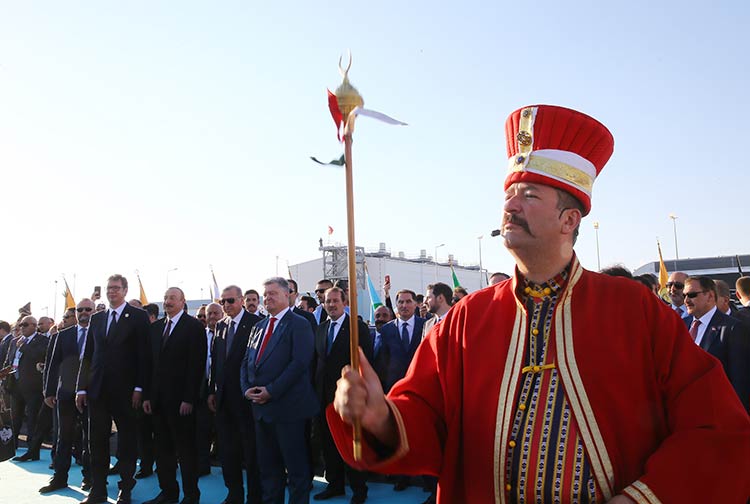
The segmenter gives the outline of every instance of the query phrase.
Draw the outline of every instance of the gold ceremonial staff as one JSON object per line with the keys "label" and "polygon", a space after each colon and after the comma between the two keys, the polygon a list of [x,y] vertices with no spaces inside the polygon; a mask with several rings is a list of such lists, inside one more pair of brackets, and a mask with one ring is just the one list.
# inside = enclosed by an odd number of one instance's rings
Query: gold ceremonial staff
{"label": "gold ceremonial staff", "polygon": [[[357,90],[349,83],[348,72],[351,67],[352,59],[350,54],[348,66],[344,71],[339,58],[339,69],[343,78],[341,85],[336,89],[335,94],[344,123],[345,164],[346,182],[348,266],[349,290],[349,297],[350,349],[351,367],[355,372],[359,372],[359,345],[358,322],[357,287],[355,246],[354,209],[352,159],[352,139],[354,116],[349,114],[357,107],[362,107],[364,103],[363,99]],[[361,422],[355,418],[353,426],[353,453],[355,461],[361,460]]]}

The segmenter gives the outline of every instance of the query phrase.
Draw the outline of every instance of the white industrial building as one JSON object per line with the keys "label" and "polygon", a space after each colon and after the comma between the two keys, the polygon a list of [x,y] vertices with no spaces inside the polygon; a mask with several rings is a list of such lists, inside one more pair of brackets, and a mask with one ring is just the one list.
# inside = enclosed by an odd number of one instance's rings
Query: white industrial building
{"label": "white industrial building", "polygon": [[[463,265],[450,254],[445,262],[437,262],[422,249],[417,257],[410,257],[399,251],[393,256],[384,243],[380,243],[378,250],[367,251],[362,247],[356,247],[357,277],[357,286],[359,311],[365,319],[369,318],[369,308],[371,301],[364,274],[364,264],[383,303],[384,301],[382,288],[386,275],[390,275],[392,300],[395,304],[395,293],[401,289],[409,289],[423,294],[426,286],[437,281],[453,286],[451,263],[461,286],[471,292],[487,286],[486,271],[481,269],[479,265]],[[300,293],[313,292],[317,281],[323,278],[334,280],[348,278],[347,246],[322,245],[319,249],[322,253],[319,258],[289,266],[292,277],[298,282]]]}

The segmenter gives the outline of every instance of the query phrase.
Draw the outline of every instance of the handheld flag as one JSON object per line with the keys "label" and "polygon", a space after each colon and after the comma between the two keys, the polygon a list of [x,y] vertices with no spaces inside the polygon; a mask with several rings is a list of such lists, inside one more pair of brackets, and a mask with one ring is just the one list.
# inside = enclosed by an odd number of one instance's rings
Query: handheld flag
{"label": "handheld flag", "polygon": [[69,287],[65,278],[63,277],[65,288],[63,295],[66,301],[65,304],[65,310],[77,307]]}
{"label": "handheld flag", "polygon": [[453,284],[453,287],[456,288],[461,286],[451,262],[450,265],[451,272]]}
{"label": "handheld flag", "polygon": [[319,160],[316,157],[310,156],[310,159],[315,162],[322,165],[345,166],[345,157],[343,153],[338,159],[331,160],[330,162],[326,163]]}
{"label": "handheld flag", "polygon": [[211,275],[213,284],[210,292],[214,293],[213,294],[213,298],[214,302],[218,302],[220,298],[220,293],[219,289],[212,266],[210,266]]}
{"label": "handheld flag", "polygon": [[145,306],[148,302],[142,283],[140,278],[139,273],[136,273],[139,285],[140,293],[139,299],[140,299],[141,304]]}
{"label": "handheld flag", "polygon": [[660,284],[659,294],[663,299],[668,299],[668,291],[666,285],[668,281],[668,272],[665,264],[663,260],[662,254],[659,242],[657,238],[657,244],[659,259],[659,286]]}
{"label": "handheld flag", "polygon": [[378,293],[373,284],[367,268],[365,263],[365,273],[373,312],[378,308],[383,305],[381,301]]}

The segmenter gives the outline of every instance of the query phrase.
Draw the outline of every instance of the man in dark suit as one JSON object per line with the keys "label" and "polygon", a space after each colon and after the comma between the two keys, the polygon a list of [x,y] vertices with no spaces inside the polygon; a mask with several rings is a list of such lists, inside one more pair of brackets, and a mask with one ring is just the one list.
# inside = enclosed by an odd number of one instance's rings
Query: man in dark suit
{"label": "man in dark suit", "polygon": [[738,278],[735,285],[736,289],[735,294],[741,306],[737,309],[737,317],[747,325],[750,326],[750,276],[743,276]]}
{"label": "man in dark suit", "polygon": [[298,295],[298,285],[296,281],[292,279],[287,279],[289,286],[289,305],[293,312],[303,317],[309,322],[314,333],[317,331],[318,324],[313,313],[301,309],[296,306],[296,302]]}
{"label": "man in dark suit", "polygon": [[151,341],[153,372],[150,384],[145,391],[144,412],[154,417],[157,472],[161,493],[144,504],[157,504],[178,503],[179,487],[176,477],[177,461],[180,465],[184,497],[181,504],[198,504],[200,499],[198,480],[196,424],[196,407],[205,369],[206,353],[205,332],[202,323],[185,312],[185,296],[181,289],[173,287],[166,290],[163,304],[166,317],[151,325]]}
{"label": "man in dark suit", "polygon": [[[37,320],[32,316],[25,316],[20,323],[21,331],[21,337],[10,344],[10,360],[16,371],[15,375],[9,378],[8,389],[12,395],[13,428],[17,446],[20,429],[25,417],[27,429],[27,436],[30,442],[32,436],[36,429],[37,420],[40,410],[43,406],[43,376],[42,371],[49,339],[42,334],[37,332]],[[39,460],[39,453],[37,449],[36,453],[29,451],[13,459],[19,461]]]}
{"label": "man in dark suit", "polygon": [[260,482],[258,472],[255,443],[254,423],[250,406],[244,398],[240,385],[240,369],[251,330],[260,319],[243,308],[242,289],[233,285],[223,289],[220,300],[227,318],[217,324],[215,336],[213,340],[208,402],[209,408],[216,413],[216,425],[224,482],[228,490],[228,495],[222,504],[242,504],[245,500],[242,476],[243,458],[247,473],[247,504],[261,503]]}
{"label": "man in dark suit", "polygon": [[750,329],[738,320],[718,311],[716,304],[717,293],[714,282],[708,277],[689,277],[684,284],[685,302],[689,316],[684,319],[694,340],[698,345],[721,361],[725,372],[746,410],[750,411]]}
{"label": "man in dark suit", "polygon": [[198,463],[199,477],[211,474],[211,446],[216,437],[215,418],[214,412],[210,410],[207,403],[209,391],[209,380],[211,372],[211,351],[218,324],[225,316],[220,303],[212,302],[206,306],[205,312],[206,316],[205,340],[207,353],[204,372],[196,414],[197,427],[196,432],[198,445]]}
{"label": "man in dark suit", "polygon": [[[72,451],[77,436],[83,435],[81,459],[83,479],[82,489],[86,490],[90,489],[90,473],[86,414],[78,411],[75,404],[76,390],[76,382],[81,358],[84,353],[90,319],[95,308],[93,301],[83,298],[77,305],[77,323],[64,329],[57,334],[55,343],[50,355],[45,386],[45,404],[57,411],[57,439],[54,460],[54,473],[49,483],[40,489],[39,493],[47,493],[67,487]],[[82,432],[76,429],[77,423],[83,426]]]}
{"label": "man in dark suit", "polygon": [[317,282],[315,290],[315,294],[318,300],[319,304],[313,313],[316,319],[316,322],[319,324],[325,321],[327,317],[327,314],[324,307],[324,294],[327,289],[333,286],[333,281],[326,279],[322,279]]}
{"label": "man in dark suit", "polygon": [[372,365],[381,382],[383,389],[387,391],[386,387],[388,370],[388,359],[389,351],[383,349],[382,327],[393,320],[392,310],[386,306],[379,306],[374,313],[374,323],[375,327],[371,334],[373,342],[373,358]]}
{"label": "man in dark suit", "polygon": [[[321,406],[322,413],[319,417],[319,423],[321,428],[325,466],[325,475],[328,482],[326,489],[313,496],[314,500],[324,500],[344,494],[345,472],[353,492],[351,504],[362,504],[367,499],[366,473],[358,471],[345,464],[336,447],[328,427],[325,415],[325,409],[334,399],[337,381],[341,376],[341,369],[351,362],[350,343],[350,318],[344,309],[348,299],[341,288],[333,287],[325,292],[325,307],[329,318],[317,328],[315,343],[315,386]],[[368,360],[372,361],[373,343],[367,326],[363,321],[358,321],[359,344]]]}
{"label": "man in dark suit", "polygon": [[387,390],[404,376],[422,338],[424,319],[415,315],[417,305],[415,292],[403,288],[396,294],[397,310],[397,318],[382,327],[381,333],[383,344],[381,351],[388,352]]}
{"label": "man in dark suit", "polygon": [[96,504],[107,502],[106,479],[110,461],[109,441],[112,420],[117,425],[120,482],[117,504],[130,504],[137,454],[136,412],[141,406],[143,389],[148,386],[151,371],[150,354],[148,345],[150,326],[148,316],[144,310],[130,306],[125,300],[128,289],[127,279],[121,275],[116,274],[109,277],[106,291],[110,309],[96,313],[92,316],[87,337],[90,341],[86,346],[78,375],[76,405],[80,412],[88,405],[91,460],[92,489],[89,495],[81,504]]}
{"label": "man in dark suit", "polygon": [[318,413],[319,405],[312,387],[310,369],[314,351],[314,335],[309,323],[302,317],[293,313],[289,307],[289,286],[286,280],[279,276],[264,281],[264,304],[270,316],[257,323],[253,330],[241,370],[241,384],[246,398],[251,401],[255,420],[256,438],[264,504],[283,502],[284,492],[285,469],[288,476],[290,504],[308,503],[311,484],[311,470],[305,433],[306,421]]}

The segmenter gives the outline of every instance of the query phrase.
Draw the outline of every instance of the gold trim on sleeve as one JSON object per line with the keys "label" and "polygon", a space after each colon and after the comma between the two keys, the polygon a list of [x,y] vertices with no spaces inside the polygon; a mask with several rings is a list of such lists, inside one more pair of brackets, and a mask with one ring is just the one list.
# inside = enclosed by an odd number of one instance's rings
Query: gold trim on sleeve
{"label": "gold trim on sleeve", "polygon": [[639,480],[637,480],[623,490],[622,493],[625,494],[633,499],[639,504],[661,504],[660,500],[651,490],[647,485]]}

